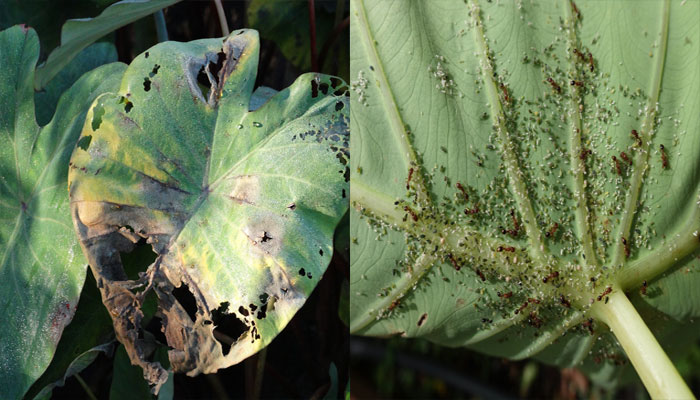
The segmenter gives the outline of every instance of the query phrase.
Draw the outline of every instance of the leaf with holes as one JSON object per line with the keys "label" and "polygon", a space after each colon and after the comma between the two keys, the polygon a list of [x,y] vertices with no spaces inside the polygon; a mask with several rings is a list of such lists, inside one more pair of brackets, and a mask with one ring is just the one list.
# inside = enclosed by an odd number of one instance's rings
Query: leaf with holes
{"label": "leaf with holes", "polygon": [[88,107],[98,95],[116,89],[126,65],[116,63],[98,67],[80,78],[60,97],[52,121],[40,129],[36,122],[33,85],[34,68],[39,55],[39,42],[35,30],[17,26],[0,32],[0,135],[2,142],[0,149],[0,269],[0,305],[3,311],[0,320],[0,397],[7,399],[20,398],[49,365],[64,328],[73,317],[85,276],[86,262],[80,251],[72,226],[66,189],[69,157],[79,135]]}
{"label": "leaf with holes", "polygon": [[[699,2],[663,1],[640,4],[629,1],[606,2],[562,1],[522,2],[377,2],[351,1],[352,64],[352,113],[351,331],[364,335],[421,337],[450,346],[466,346],[490,354],[517,359],[533,356],[564,367],[586,361],[589,370],[627,361],[617,339],[654,397],[687,396],[688,392],[648,328],[652,328],[667,347],[677,343],[672,328],[698,334],[689,323],[700,315],[700,266],[695,258],[699,246],[700,206],[699,55]],[[664,393],[659,377],[680,391]]]}
{"label": "leaf with holes", "polygon": [[[158,363],[147,361],[154,344],[142,336],[140,305],[149,291],[157,293],[164,334],[170,347],[169,358],[174,371],[193,375],[211,372],[235,364],[267,345],[283,328],[307,298],[323,274],[331,258],[334,228],[348,208],[348,111],[347,86],[338,78],[314,74],[301,75],[291,86],[276,93],[266,88],[263,95],[253,95],[259,52],[258,32],[240,29],[225,39],[207,39],[187,43],[165,42],[139,55],[127,69],[119,91],[101,96],[94,102],[71,160],[69,179],[72,215],[84,251],[97,278],[105,305],[112,315],[117,336],[124,345],[132,362],[143,367],[146,379],[157,388],[168,375]],[[126,280],[119,253],[128,253],[138,242],[150,244],[158,257],[138,279]]]}

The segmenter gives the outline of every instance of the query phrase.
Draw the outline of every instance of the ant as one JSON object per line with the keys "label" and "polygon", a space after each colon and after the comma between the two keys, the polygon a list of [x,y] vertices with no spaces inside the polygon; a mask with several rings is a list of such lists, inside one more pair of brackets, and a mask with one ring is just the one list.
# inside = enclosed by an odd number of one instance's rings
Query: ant
{"label": "ant", "polygon": [[574,48],[573,51],[573,53],[577,55],[580,59],[585,61],[585,57],[583,53],[581,53],[578,49]]}
{"label": "ant", "polygon": [[404,210],[410,214],[414,222],[418,221],[418,216],[409,206],[405,206],[404,209]]}
{"label": "ant", "polygon": [[535,313],[534,311],[529,314],[528,324],[529,323],[536,328],[540,328],[542,326],[543,322],[542,320],[538,318],[536,312]]}
{"label": "ant", "polygon": [[571,307],[571,305],[569,301],[563,296],[565,295],[560,295],[560,299],[559,297],[560,302],[564,307],[569,308]]}
{"label": "ant", "polygon": [[393,301],[388,308],[389,313],[390,312],[394,310],[394,309],[400,305],[400,301],[401,300],[397,299]]}
{"label": "ant", "polygon": [[612,156],[612,160],[614,161],[615,167],[617,174],[621,176],[622,174],[622,170],[619,162],[616,156]]}
{"label": "ant", "polygon": [[513,294],[511,290],[510,292],[504,293],[497,292],[497,295],[501,298],[506,299],[512,297]]}
{"label": "ant", "polygon": [[631,135],[636,139],[637,143],[641,148],[642,144],[642,141],[637,130],[633,129],[632,131],[631,129]]}
{"label": "ant", "polygon": [[589,52],[588,54],[589,68],[590,72],[594,72],[595,67],[594,66],[594,60],[592,56],[592,53]]}
{"label": "ant", "polygon": [[451,252],[448,256],[453,266],[456,271],[459,271],[461,268],[457,263]]}
{"label": "ant", "polygon": [[504,246],[499,246],[497,249],[497,251],[501,252],[504,251],[509,252],[513,252],[515,251],[515,247],[511,246],[503,247]]}
{"label": "ant", "polygon": [[480,270],[480,269],[477,268],[476,271],[477,274],[482,281],[485,281],[486,279],[484,275]]}
{"label": "ant", "polygon": [[406,190],[409,190],[409,186],[412,176],[414,172],[414,168],[411,167],[409,170],[408,177],[406,183]]}
{"label": "ant", "polygon": [[621,236],[621,241],[624,247],[624,253],[626,258],[629,258],[630,254],[630,249],[629,244],[626,238],[622,237]]}
{"label": "ant", "polygon": [[551,279],[557,278],[559,276],[559,272],[557,271],[555,271],[551,273],[546,277],[542,279],[543,283],[546,283]]}
{"label": "ant", "polygon": [[582,81],[571,80],[570,83],[572,86],[583,87],[584,85]]}
{"label": "ant", "polygon": [[506,104],[510,104],[510,96],[509,96],[507,87],[502,83],[499,84],[499,85],[503,93],[505,102]]}
{"label": "ant", "polygon": [[465,189],[461,184],[462,183],[457,182],[456,185],[457,189],[458,189],[461,191],[465,198],[465,201],[468,201],[469,199],[468,193],[467,193]]}
{"label": "ant", "polygon": [[559,226],[557,222],[556,221],[552,227],[551,227],[549,231],[545,233],[545,236],[549,238],[554,236]]}
{"label": "ant", "polygon": [[580,19],[580,13],[574,1],[570,1],[571,5],[575,15],[576,19]]}
{"label": "ant", "polygon": [[632,161],[624,151],[620,153],[620,156],[623,160],[631,165],[632,163]]}
{"label": "ant", "polygon": [[665,151],[665,147],[662,143],[660,146],[661,157],[662,159],[662,165],[663,169],[668,169],[668,159]]}
{"label": "ant", "polygon": [[466,215],[470,215],[477,214],[479,211],[478,205],[474,205],[476,206],[472,209],[465,209],[464,212]]}
{"label": "ant", "polygon": [[647,282],[648,281],[644,280],[640,289],[640,291],[642,295],[646,295],[647,293]]}
{"label": "ant", "polygon": [[550,77],[549,78],[548,76],[547,81],[558,93],[561,93],[561,87]]}
{"label": "ant", "polygon": [[580,154],[579,157],[581,160],[585,161],[588,155],[591,154],[592,154],[592,150],[588,149],[583,149]]}
{"label": "ant", "polygon": [[583,327],[587,327],[591,335],[593,335],[594,331],[593,330],[593,318],[589,318],[587,321],[582,324]]}
{"label": "ant", "polygon": [[[606,296],[612,292],[612,287],[608,286],[606,289],[602,294],[597,297],[597,300],[599,301],[603,300],[601,299]],[[606,299],[606,304],[607,302],[607,297]]]}

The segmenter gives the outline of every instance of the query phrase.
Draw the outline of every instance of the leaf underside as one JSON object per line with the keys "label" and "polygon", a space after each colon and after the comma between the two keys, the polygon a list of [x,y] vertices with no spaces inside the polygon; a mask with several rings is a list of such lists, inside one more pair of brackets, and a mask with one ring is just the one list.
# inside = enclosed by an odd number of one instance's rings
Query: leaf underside
{"label": "leaf underside", "polygon": [[626,290],[663,343],[673,345],[673,329],[688,328],[683,323],[700,316],[700,266],[695,256],[700,245],[700,137],[697,93],[700,89],[699,27],[699,2],[590,2],[586,1],[504,2],[418,2],[353,0],[351,30],[352,171],[351,222],[351,331],[362,335],[422,337],[449,346],[466,346],[490,354],[513,358],[534,356],[561,366],[574,365],[593,353],[592,363],[624,363],[624,356],[605,326],[586,314],[593,304],[604,304],[607,290]]}
{"label": "leaf underside", "polygon": [[[240,30],[223,39],[207,39],[187,43],[165,42],[139,55],[127,69],[119,91],[101,96],[93,104],[71,160],[69,176],[71,207],[75,226],[102,293],[103,302],[112,315],[116,333],[133,363],[142,366],[147,380],[157,388],[168,375],[159,363],[147,361],[154,344],[141,336],[142,301],[151,290],[158,295],[158,313],[168,343],[172,370],[192,375],[211,372],[235,364],[267,345],[282,329],[303,304],[323,274],[331,258],[333,230],[348,207],[348,90],[341,79],[315,74],[302,75],[291,86],[275,94],[268,88],[253,96],[259,49],[257,31]],[[128,253],[138,242],[150,244],[158,257],[136,280],[128,280],[123,271],[120,253]],[[217,328],[224,323],[234,328],[224,340]],[[189,309],[177,294],[191,298],[196,307]]]}

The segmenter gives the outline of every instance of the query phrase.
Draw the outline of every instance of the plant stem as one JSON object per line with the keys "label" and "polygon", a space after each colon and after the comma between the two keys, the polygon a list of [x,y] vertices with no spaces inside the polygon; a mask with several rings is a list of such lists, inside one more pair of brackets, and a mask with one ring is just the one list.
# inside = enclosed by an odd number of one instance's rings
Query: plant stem
{"label": "plant stem", "polygon": [[223,36],[228,36],[230,32],[229,29],[226,18],[224,10],[222,6],[221,0],[214,0],[214,1],[219,19],[220,24]]}
{"label": "plant stem", "polygon": [[318,72],[319,70],[318,60],[316,46],[316,29],[315,22],[316,24],[315,13],[315,4],[314,0],[308,0],[309,25],[310,31],[310,40],[311,62],[311,70],[314,72]]}
{"label": "plant stem", "polygon": [[87,384],[77,372],[74,376],[78,382],[82,387],[85,391],[88,397],[92,400],[97,400],[97,399]]}
{"label": "plant stem", "polygon": [[607,324],[620,343],[652,398],[681,399],[695,398],[670,360],[625,294],[616,287],[609,296],[609,303],[598,302],[591,307],[591,314]]}
{"label": "plant stem", "polygon": [[165,20],[163,11],[162,9],[154,13],[155,24],[156,26],[158,42],[161,43],[169,40],[168,38],[168,34]]}

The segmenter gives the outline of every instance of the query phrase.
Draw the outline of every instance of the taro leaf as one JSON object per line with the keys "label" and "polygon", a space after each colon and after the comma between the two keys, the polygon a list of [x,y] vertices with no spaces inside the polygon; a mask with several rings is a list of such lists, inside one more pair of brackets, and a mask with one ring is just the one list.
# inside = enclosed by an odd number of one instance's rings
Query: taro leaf
{"label": "taro leaf", "polygon": [[101,351],[111,356],[115,341],[110,317],[102,305],[99,291],[96,286],[95,278],[88,272],[73,319],[65,329],[56,349],[55,353],[47,369],[34,383],[25,395],[26,399],[49,397],[54,387],[64,385],[66,379],[81,371],[96,359]]}
{"label": "taro leaf", "polygon": [[[693,255],[698,247],[700,162],[699,97],[700,2],[592,2],[576,1],[496,2],[351,1],[352,62],[352,113],[351,332],[367,335],[421,337],[450,346],[466,346],[485,353],[519,359],[535,355],[559,366],[574,365],[592,353],[592,362],[626,362],[612,336],[597,318],[589,322],[591,308],[605,309],[607,287],[615,293],[640,291],[645,280],[648,284],[639,312],[647,320],[652,310],[676,321],[679,327],[700,315],[700,265]],[[670,345],[674,337],[662,335],[663,344]]]}
{"label": "taro leaf", "polygon": [[86,72],[106,63],[117,61],[117,54],[116,49],[112,43],[100,42],[92,45],[86,48],[75,58],[68,63],[49,83],[44,89],[35,93],[35,100],[36,117],[37,123],[41,126],[45,125],[50,121],[54,114],[57,103],[61,95],[79,78]]}
{"label": "taro leaf", "polygon": [[35,89],[40,90],[45,87],[52,78],[82,50],[105,35],[119,28],[150,14],[176,3],[181,0],[123,0],[108,7],[95,18],[74,19],[66,21],[61,31],[61,45],[52,51],[45,62],[37,70],[34,85]]}
{"label": "taro leaf", "polygon": [[98,95],[116,88],[125,65],[116,63],[102,66],[81,77],[59,100],[55,116],[49,124],[40,129],[35,120],[33,83],[35,66],[39,52],[38,37],[32,29],[18,26],[0,32],[0,136],[3,142],[0,148],[0,233],[0,306],[3,310],[0,320],[0,397],[6,399],[20,398],[48,366],[64,328],[72,319],[85,276],[85,260],[80,251],[71,225],[66,188],[67,164],[89,105]]}
{"label": "taro leaf", "polygon": [[[223,39],[210,39],[184,43],[168,42],[157,45],[135,59],[126,72],[119,92],[103,95],[94,102],[71,160],[69,179],[72,213],[79,237],[102,292],[103,301],[113,317],[117,338],[124,344],[132,363],[143,366],[146,379],[156,387],[165,380],[166,372],[158,363],[146,360],[153,344],[142,338],[140,305],[145,294],[154,290],[160,300],[158,313],[170,349],[169,358],[174,372],[206,373],[235,364],[264,347],[282,330],[316,285],[331,259],[334,228],[348,207],[348,109],[347,88],[341,79],[315,74],[301,75],[293,85],[273,95],[255,111],[249,111],[259,54],[259,43],[256,31],[240,30]],[[138,240],[146,240],[159,256],[137,280],[126,280],[119,254],[129,252]],[[236,328],[225,333],[235,341],[228,349],[214,339],[220,324]],[[188,298],[194,303],[191,309],[186,307]]]}

